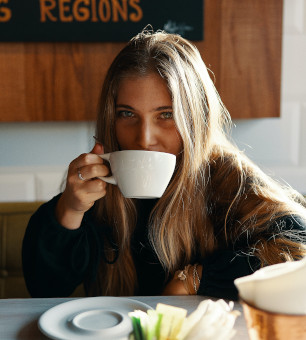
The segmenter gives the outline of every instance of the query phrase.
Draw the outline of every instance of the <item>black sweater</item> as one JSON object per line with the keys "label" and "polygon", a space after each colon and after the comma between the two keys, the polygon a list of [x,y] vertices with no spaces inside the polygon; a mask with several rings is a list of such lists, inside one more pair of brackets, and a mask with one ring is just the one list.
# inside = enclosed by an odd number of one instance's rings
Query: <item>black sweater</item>
{"label": "black sweater", "polygon": [[[73,293],[76,287],[82,283],[90,283],[95,280],[100,261],[106,260],[104,249],[103,240],[109,227],[95,223],[92,213],[92,209],[85,214],[80,228],[76,230],[69,230],[60,225],[55,218],[55,208],[59,195],[50,201],[42,205],[31,218],[24,237],[22,253],[24,277],[29,291],[32,297],[66,297]],[[237,291],[233,282],[236,278],[250,274],[259,268],[260,264],[256,256],[248,255],[241,250],[246,248],[247,244],[240,244],[238,248],[233,245],[225,249],[220,249],[204,259],[200,258],[195,261],[203,266],[203,272],[198,294],[228,299],[237,299]],[[148,240],[147,233],[148,216],[157,200],[137,200],[138,207],[137,224],[132,240],[132,253],[137,273],[139,290],[134,295],[160,295],[165,285],[166,274]],[[293,230],[306,231],[306,224],[300,220],[291,216],[287,216],[274,224],[282,223],[286,230]]]}

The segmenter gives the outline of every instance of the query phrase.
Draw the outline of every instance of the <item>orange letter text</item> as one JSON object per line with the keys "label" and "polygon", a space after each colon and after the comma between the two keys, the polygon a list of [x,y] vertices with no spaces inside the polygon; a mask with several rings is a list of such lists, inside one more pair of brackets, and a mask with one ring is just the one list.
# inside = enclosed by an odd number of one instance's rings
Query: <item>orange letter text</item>
{"label": "orange letter text", "polygon": [[141,1],[139,0],[130,0],[129,5],[136,10],[136,13],[131,13],[129,17],[132,22],[136,22],[140,21],[143,17],[143,12],[141,8],[138,4]]}
{"label": "orange letter text", "polygon": [[90,18],[90,11],[88,8],[84,7],[80,7],[80,3],[84,3],[85,6],[90,4],[88,0],[76,0],[73,5],[73,15],[76,20],[81,22],[86,21]]}
{"label": "orange letter text", "polygon": [[50,21],[57,21],[57,18],[53,16],[54,15],[50,12],[56,7],[56,1],[54,0],[40,0],[40,7],[41,19],[40,17],[41,22],[46,22],[47,20],[47,16]]}
{"label": "orange letter text", "polygon": [[73,19],[72,15],[67,15],[66,17],[65,12],[68,11],[69,11],[69,6],[65,6],[65,3],[70,3],[70,0],[59,0],[59,12],[60,20],[63,22],[72,22],[73,20]]}
{"label": "orange letter text", "polygon": [[9,0],[0,0],[0,22],[6,22],[10,20],[12,16],[12,13],[10,9],[5,7],[3,7],[2,8],[1,3],[7,4]]}
{"label": "orange letter text", "polygon": [[[98,7],[98,10],[99,16],[102,22],[108,22],[110,20],[111,14],[111,8],[109,2],[109,0],[100,0]],[[104,12],[104,8],[105,6],[105,10]]]}
{"label": "orange letter text", "polygon": [[127,0],[122,0],[122,6],[120,5],[119,0],[112,0],[113,12],[113,22],[118,22],[119,20],[118,12],[120,14],[121,18],[125,21],[129,20],[128,19],[128,13],[127,4]]}

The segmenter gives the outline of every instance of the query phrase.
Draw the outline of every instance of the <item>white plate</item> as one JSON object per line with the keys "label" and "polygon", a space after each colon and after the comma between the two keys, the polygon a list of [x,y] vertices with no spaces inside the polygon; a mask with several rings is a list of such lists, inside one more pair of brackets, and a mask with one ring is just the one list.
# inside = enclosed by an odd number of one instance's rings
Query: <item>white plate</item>
{"label": "white plate", "polygon": [[127,339],[132,330],[132,324],[128,313],[135,310],[146,311],[153,308],[148,305],[132,299],[115,297],[92,297],[73,300],[58,305],[48,310],[39,318],[38,325],[42,333],[52,339],[61,340],[75,340],[84,339],[88,340]]}

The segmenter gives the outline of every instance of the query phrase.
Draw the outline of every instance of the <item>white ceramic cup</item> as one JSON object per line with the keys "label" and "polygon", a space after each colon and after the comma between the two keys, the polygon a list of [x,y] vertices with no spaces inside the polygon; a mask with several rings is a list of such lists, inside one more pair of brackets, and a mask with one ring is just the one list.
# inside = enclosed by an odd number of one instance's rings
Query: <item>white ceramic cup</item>
{"label": "white ceramic cup", "polygon": [[108,183],[118,186],[124,197],[129,198],[140,198],[145,199],[158,198],[162,196],[168,185],[174,172],[176,161],[176,156],[172,154],[161,152],[137,150],[125,150],[99,155],[102,159],[107,160],[110,164],[112,176],[108,177],[98,177]]}

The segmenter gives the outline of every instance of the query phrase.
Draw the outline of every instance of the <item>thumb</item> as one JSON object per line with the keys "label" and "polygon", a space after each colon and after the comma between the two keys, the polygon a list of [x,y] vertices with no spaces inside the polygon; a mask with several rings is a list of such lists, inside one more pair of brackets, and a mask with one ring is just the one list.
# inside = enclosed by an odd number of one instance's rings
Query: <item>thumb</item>
{"label": "thumb", "polygon": [[104,148],[102,144],[98,143],[96,143],[92,150],[91,149],[90,153],[97,154],[97,155],[104,154]]}

